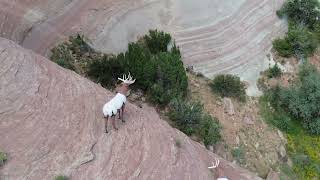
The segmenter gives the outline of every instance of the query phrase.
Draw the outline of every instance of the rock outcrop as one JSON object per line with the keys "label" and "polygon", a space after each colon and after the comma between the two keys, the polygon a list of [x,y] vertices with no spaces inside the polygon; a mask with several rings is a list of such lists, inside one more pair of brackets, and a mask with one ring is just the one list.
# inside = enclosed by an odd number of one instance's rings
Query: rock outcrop
{"label": "rock outcrop", "polygon": [[68,36],[77,32],[81,32],[90,39],[92,44],[96,49],[109,53],[124,51],[127,47],[128,42],[134,41],[149,30],[156,28],[170,32],[176,40],[182,51],[184,61],[186,65],[192,65],[195,71],[201,73],[210,78],[219,73],[230,73],[238,75],[250,84],[248,91],[249,95],[258,95],[256,84],[260,71],[268,68],[269,61],[266,56],[271,47],[272,38],[281,34],[286,30],[285,24],[278,19],[275,12],[279,9],[284,0],[230,0],[226,1],[216,0],[203,0],[199,1],[191,0],[91,0],[21,0],[17,1],[7,0],[0,0],[0,12],[1,18],[0,35],[20,43],[25,47],[33,50],[43,55],[47,54],[51,47]]}
{"label": "rock outcrop", "polygon": [[[170,127],[165,121],[161,120],[154,109],[146,105],[140,108],[128,102],[125,116],[127,123],[119,123],[119,130],[105,134],[101,108],[104,103],[114,95],[110,92],[71,71],[62,68],[41,56],[23,48],[11,41],[0,38],[0,148],[9,154],[8,162],[0,170],[0,177],[11,179],[30,179],[34,180],[53,179],[54,175],[63,174],[77,180],[134,179],[188,179],[192,180],[199,179],[213,179],[213,173],[206,168],[211,165],[212,160],[219,157],[206,149],[200,144],[191,140],[185,135],[177,130]],[[246,179],[251,180],[260,179],[253,174],[231,163],[220,158],[222,169],[230,179]],[[177,140],[181,142],[181,147],[176,145]]]}

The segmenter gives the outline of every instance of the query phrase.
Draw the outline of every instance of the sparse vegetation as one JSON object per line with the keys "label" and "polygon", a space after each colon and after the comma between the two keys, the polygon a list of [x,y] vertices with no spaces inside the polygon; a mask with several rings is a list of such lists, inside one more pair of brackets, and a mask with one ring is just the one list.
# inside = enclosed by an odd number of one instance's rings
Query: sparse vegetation
{"label": "sparse vegetation", "polygon": [[[293,118],[301,120],[302,125],[312,134],[320,134],[319,124],[318,120],[320,117],[319,110],[320,112],[320,104],[317,102],[320,102],[320,74],[315,68],[308,64],[304,64],[306,65],[301,66],[298,78],[291,86],[287,88],[283,88],[278,86],[270,90],[267,94],[271,104],[277,111],[283,111],[288,113]],[[285,117],[281,119],[286,119]]]}
{"label": "sparse vegetation", "polygon": [[246,98],[245,85],[243,82],[241,82],[239,77],[232,75],[228,75],[230,74],[224,75],[225,74],[216,76],[210,84],[210,86],[213,92],[223,97],[231,97],[239,99],[241,101],[245,101]]}
{"label": "sparse vegetation", "polygon": [[203,106],[198,102],[187,102],[183,100],[179,99],[174,99],[170,104],[170,108],[169,117],[175,124],[180,130],[188,135],[196,135],[202,139],[206,146],[216,144],[221,138],[220,131],[221,127],[218,121],[207,114],[203,110]]}
{"label": "sparse vegetation", "polygon": [[181,99],[174,99],[170,104],[170,108],[171,110],[168,115],[171,120],[174,121],[176,126],[183,132],[188,135],[191,135],[195,133],[202,118],[203,112],[203,106],[198,102],[187,102]]}
{"label": "sparse vegetation", "polygon": [[261,114],[266,121],[283,131],[287,133],[288,142],[287,151],[293,161],[293,171],[302,179],[315,179],[320,178],[319,168],[320,156],[318,152],[320,148],[319,125],[319,115],[320,106],[318,103],[320,99],[320,73],[315,68],[308,64],[304,64],[300,69],[297,80],[287,88],[277,86],[269,90],[264,97],[260,98],[260,105]]}
{"label": "sparse vegetation", "polygon": [[65,68],[72,70],[80,74],[84,74],[86,70],[87,66],[88,60],[92,59],[91,55],[95,56],[97,53],[93,51],[93,49],[85,42],[84,37],[84,36],[78,34],[75,36],[71,36],[68,41],[61,44],[60,44],[52,49],[51,52],[50,60]]}
{"label": "sparse vegetation", "polygon": [[221,140],[221,136],[220,132],[221,126],[218,121],[218,120],[214,118],[208,114],[204,114],[200,122],[198,132],[199,136],[203,139],[205,145],[211,145],[215,144],[219,141]]}
{"label": "sparse vegetation", "polygon": [[315,51],[318,45],[317,38],[313,33],[306,28],[301,25],[297,25],[297,24],[292,23],[290,24],[289,25],[289,29],[287,34],[285,38],[283,39],[277,39],[273,41],[273,48],[278,52],[280,56],[287,57],[296,56],[294,57],[301,58],[306,57],[312,55]]}
{"label": "sparse vegetation", "polygon": [[7,154],[3,152],[0,151],[0,168],[3,164],[4,166],[4,164],[7,160]]}
{"label": "sparse vegetation", "polygon": [[56,176],[54,180],[68,180],[70,179],[66,176],[62,175],[57,175],[59,176]]}
{"label": "sparse vegetation", "polygon": [[267,70],[267,74],[268,78],[273,78],[280,77],[282,73],[282,72],[277,63],[275,65],[271,67]]}
{"label": "sparse vegetation", "polygon": [[236,160],[239,164],[245,164],[245,154],[244,150],[243,145],[242,145],[238,147],[233,149],[231,152],[232,155]]}

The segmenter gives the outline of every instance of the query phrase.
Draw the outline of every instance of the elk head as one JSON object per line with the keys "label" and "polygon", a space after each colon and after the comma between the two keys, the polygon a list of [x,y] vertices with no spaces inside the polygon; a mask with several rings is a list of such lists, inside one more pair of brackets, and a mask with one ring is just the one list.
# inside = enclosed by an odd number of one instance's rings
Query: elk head
{"label": "elk head", "polygon": [[128,75],[123,74],[122,78],[119,78],[117,79],[123,82],[121,84],[118,91],[123,94],[127,94],[127,93],[129,90],[129,85],[133,84],[135,81],[130,74],[130,71]]}

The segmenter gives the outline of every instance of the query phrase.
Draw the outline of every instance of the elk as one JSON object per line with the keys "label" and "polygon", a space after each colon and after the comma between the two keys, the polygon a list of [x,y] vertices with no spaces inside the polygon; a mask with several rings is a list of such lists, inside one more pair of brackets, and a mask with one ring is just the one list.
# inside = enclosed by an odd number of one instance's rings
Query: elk
{"label": "elk", "polygon": [[108,119],[111,118],[113,128],[116,130],[118,130],[118,129],[115,124],[115,118],[118,112],[119,116],[119,120],[120,119],[123,121],[121,122],[125,122],[123,118],[124,111],[125,109],[126,95],[129,90],[129,85],[133,84],[135,82],[129,72],[128,76],[125,75],[125,74],[121,77],[123,78],[118,78],[118,80],[123,81],[117,89],[117,93],[115,97],[114,97],[103,106],[103,113],[105,121],[105,132],[108,133],[107,127],[108,125]]}

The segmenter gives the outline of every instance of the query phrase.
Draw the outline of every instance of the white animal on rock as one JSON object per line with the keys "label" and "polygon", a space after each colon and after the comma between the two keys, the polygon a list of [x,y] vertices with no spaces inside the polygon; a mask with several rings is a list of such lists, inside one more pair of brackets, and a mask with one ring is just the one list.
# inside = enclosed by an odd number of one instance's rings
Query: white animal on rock
{"label": "white animal on rock", "polygon": [[116,115],[119,109],[121,109],[121,108],[126,101],[126,96],[120,93],[117,93],[115,97],[114,97],[108,102],[103,106],[103,113],[105,117],[109,116],[110,117]]}
{"label": "white animal on rock", "polygon": [[105,120],[105,130],[108,134],[107,127],[109,116],[112,120],[112,124],[114,128],[114,129],[118,130],[117,129],[115,125],[115,117],[118,112],[119,114],[119,120],[121,116],[121,118],[123,122],[125,122],[123,119],[123,114],[125,106],[126,99],[126,95],[129,89],[129,85],[133,84],[135,82],[129,72],[128,77],[125,75],[124,74],[122,78],[117,78],[122,82],[119,88],[118,87],[118,92],[115,97],[114,97],[108,102],[104,105],[102,109]]}

